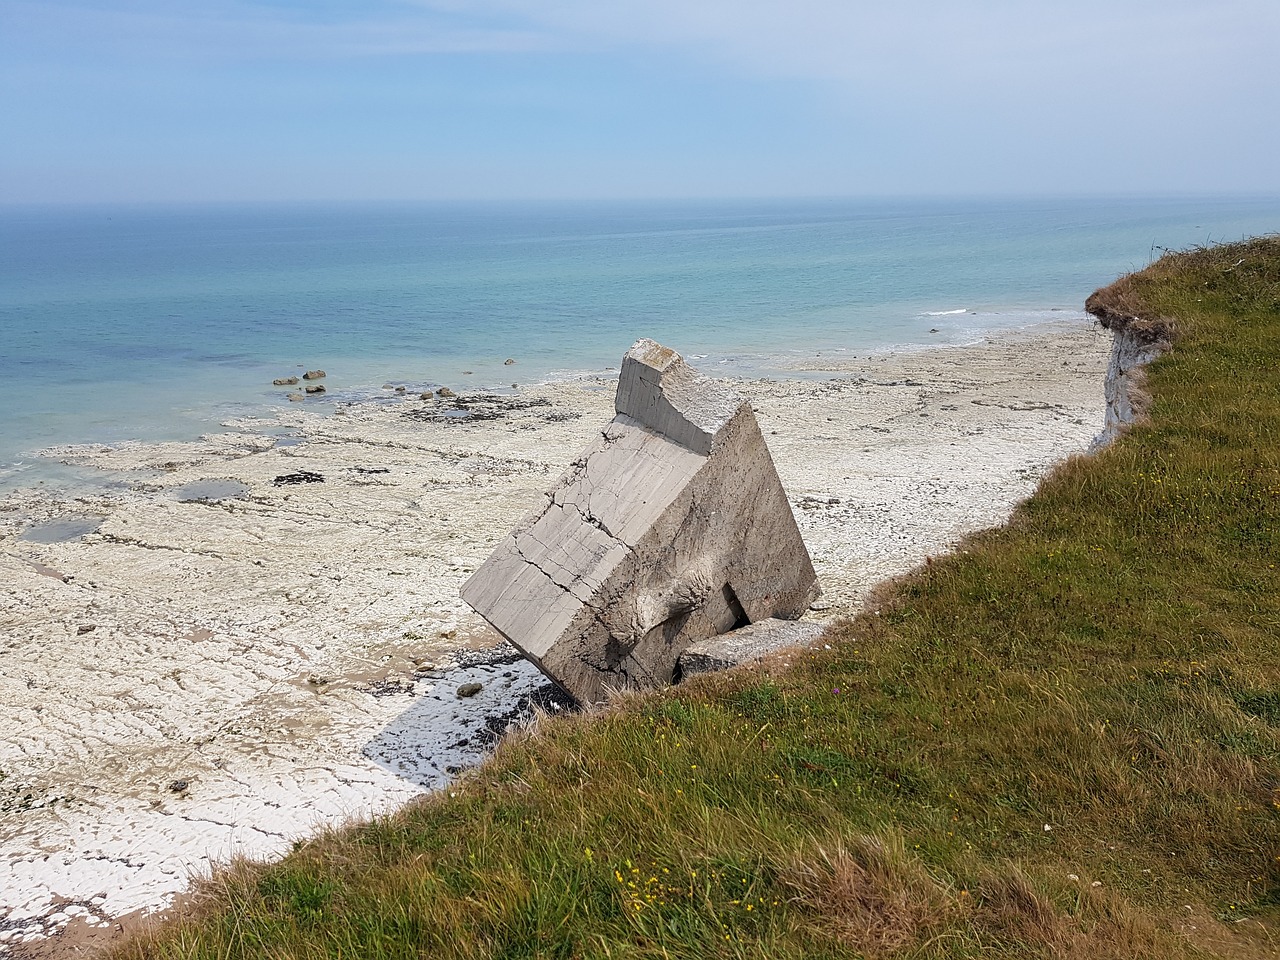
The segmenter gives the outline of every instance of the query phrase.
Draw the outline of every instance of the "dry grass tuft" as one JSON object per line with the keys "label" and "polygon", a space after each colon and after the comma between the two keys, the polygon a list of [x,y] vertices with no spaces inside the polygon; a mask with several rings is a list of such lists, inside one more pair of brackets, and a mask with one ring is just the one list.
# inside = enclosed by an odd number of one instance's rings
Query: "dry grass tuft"
{"label": "dry grass tuft", "polygon": [[954,903],[944,886],[930,877],[920,862],[906,857],[900,843],[889,844],[865,834],[795,859],[781,871],[781,881],[795,892],[792,902],[809,914],[815,925],[857,951],[872,956],[895,952],[924,940],[954,912]]}

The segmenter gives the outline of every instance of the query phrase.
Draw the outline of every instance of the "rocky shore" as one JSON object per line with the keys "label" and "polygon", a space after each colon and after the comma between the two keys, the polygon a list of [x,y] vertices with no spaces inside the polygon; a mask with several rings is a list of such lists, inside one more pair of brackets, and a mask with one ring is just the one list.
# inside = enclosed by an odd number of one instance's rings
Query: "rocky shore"
{"label": "rocky shore", "polygon": [[[560,702],[536,671],[510,653],[458,597],[459,586],[612,415],[614,380],[601,378],[529,388],[510,396],[406,394],[389,401],[348,404],[329,399],[284,404],[269,418],[232,421],[196,442],[59,448],[45,454],[118,478],[114,491],[72,495],[27,488],[0,498],[0,718],[5,731],[0,754],[0,949],[73,926],[110,928],[121,914],[164,907],[196,875],[233,856],[272,856],[318,828],[393,808],[481,760],[495,736],[531,701],[555,710]],[[1112,340],[1094,325],[1075,320],[978,344],[800,363],[788,379],[738,380],[734,388],[751,400],[825,591],[808,616],[818,620],[854,613],[871,587],[946,548],[967,532],[1001,522],[1055,462],[1088,448],[1104,421],[1103,379]]]}

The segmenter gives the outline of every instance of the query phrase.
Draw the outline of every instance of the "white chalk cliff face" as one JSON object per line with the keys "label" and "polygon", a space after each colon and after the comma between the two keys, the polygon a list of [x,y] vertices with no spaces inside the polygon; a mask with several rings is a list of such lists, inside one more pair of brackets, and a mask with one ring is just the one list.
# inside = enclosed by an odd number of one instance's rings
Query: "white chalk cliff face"
{"label": "white chalk cliff face", "polygon": [[1149,398],[1145,390],[1146,366],[1171,349],[1171,325],[1167,322],[1151,322],[1119,313],[1107,307],[1095,293],[1085,306],[1112,334],[1110,357],[1104,383],[1105,418],[1103,431],[1095,438],[1091,449],[1101,449],[1116,439],[1124,429],[1141,418]]}
{"label": "white chalk cliff face", "polygon": [[674,352],[650,340],[640,340],[624,358],[615,404],[617,415],[532,512],[463,586],[462,598],[537,665],[583,703],[601,702],[610,688],[651,688],[670,684],[678,657],[690,644],[769,617],[798,618],[818,594],[813,566],[750,404],[725,384],[701,376]]}

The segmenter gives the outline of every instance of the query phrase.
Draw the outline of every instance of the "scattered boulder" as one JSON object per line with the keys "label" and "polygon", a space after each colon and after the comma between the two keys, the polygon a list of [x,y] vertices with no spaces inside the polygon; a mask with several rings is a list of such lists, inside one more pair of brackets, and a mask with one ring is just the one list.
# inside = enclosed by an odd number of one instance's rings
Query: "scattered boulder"
{"label": "scattered boulder", "polygon": [[463,372],[462,370],[462,375],[468,376],[473,375],[473,371],[469,370],[464,370]]}
{"label": "scattered boulder", "polygon": [[189,788],[189,784],[187,780],[183,779],[174,779],[168,786],[168,790],[171,792],[180,794],[186,792]]}
{"label": "scattered boulder", "polygon": [[287,399],[291,402],[301,402],[304,398],[304,394],[296,392],[292,392],[287,395]]}
{"label": "scattered boulder", "polygon": [[407,387],[402,385],[394,387],[394,391],[398,394],[405,394],[407,391]]}
{"label": "scattered boulder", "polygon": [[92,624],[80,624],[77,629],[77,635],[84,635],[92,632],[96,629],[96,625]]}
{"label": "scattered boulder", "polygon": [[326,377],[326,372],[321,369],[308,371],[303,374],[303,380],[314,380],[321,379]]}
{"label": "scattered boulder", "polygon": [[455,392],[446,386],[443,386],[435,391],[436,396],[443,398],[451,398],[457,396]]}
{"label": "scattered boulder", "polygon": [[435,394],[431,391],[427,391],[420,394],[419,399],[422,400],[430,400],[434,398]]}
{"label": "scattered boulder", "polygon": [[483,689],[483,685],[479,682],[472,681],[463,684],[458,687],[456,692],[459,698],[467,698],[475,696]]}
{"label": "scattered boulder", "polygon": [[321,384],[313,384],[305,387],[305,394],[321,394],[326,392],[326,387]]}
{"label": "scattered boulder", "polygon": [[603,701],[609,688],[652,688],[672,683],[678,657],[692,644],[771,617],[797,619],[819,593],[813,566],[750,404],[723,382],[703,377],[673,351],[651,340],[640,340],[624,358],[615,401],[616,416],[525,520],[508,536],[462,588],[462,598],[542,670],[584,704]]}
{"label": "scattered boulder", "polygon": [[517,362],[512,358],[508,358],[504,361],[504,365],[510,366],[515,364]]}
{"label": "scattered boulder", "polygon": [[277,378],[273,380],[273,385],[280,386],[291,386],[299,384],[299,379],[296,375],[291,377],[283,378]]}

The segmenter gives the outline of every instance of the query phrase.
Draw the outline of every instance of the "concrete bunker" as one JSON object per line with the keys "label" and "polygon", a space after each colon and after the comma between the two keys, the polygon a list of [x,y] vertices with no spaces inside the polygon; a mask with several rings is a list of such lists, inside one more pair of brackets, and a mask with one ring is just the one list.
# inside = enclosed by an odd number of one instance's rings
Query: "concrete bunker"
{"label": "concrete bunker", "polygon": [[609,688],[654,688],[672,683],[680,655],[692,645],[765,620],[799,618],[818,594],[815,572],[750,404],[723,382],[702,376],[673,351],[647,338],[636,343],[623,359],[615,403],[616,416],[462,588],[462,598],[535,664],[584,704],[603,701]]}

